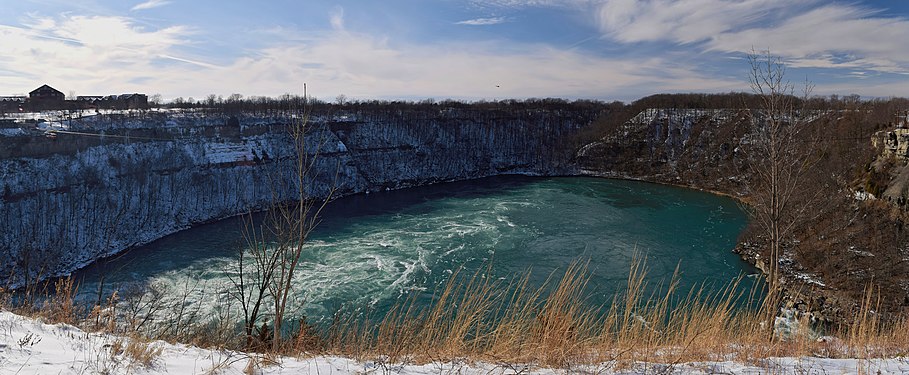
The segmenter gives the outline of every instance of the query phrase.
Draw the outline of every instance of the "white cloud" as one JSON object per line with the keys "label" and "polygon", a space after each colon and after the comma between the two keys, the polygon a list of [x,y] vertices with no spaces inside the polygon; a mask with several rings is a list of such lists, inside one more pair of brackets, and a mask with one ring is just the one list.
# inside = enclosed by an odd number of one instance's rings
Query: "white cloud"
{"label": "white cloud", "polygon": [[508,53],[498,42],[433,45],[393,44],[383,37],[346,32],[339,32],[305,44],[273,46],[259,51],[259,56],[240,59],[232,65],[193,74],[188,80],[183,76],[166,83],[188,87],[202,87],[218,93],[236,92],[242,88],[255,91],[244,93],[275,95],[290,91],[298,91],[305,81],[318,97],[329,98],[342,93],[355,98],[426,98],[593,97],[615,99],[630,99],[660,91],[726,91],[743,86],[744,82],[707,77],[692,69],[677,67],[661,59],[633,59],[607,58],[539,45],[509,46]]}
{"label": "white cloud", "polygon": [[128,92],[162,93],[166,98],[241,93],[248,95],[278,95],[288,92],[298,92],[305,82],[318,97],[331,98],[342,93],[354,98],[465,98],[588,97],[626,100],[657,92],[672,91],[727,91],[744,86],[739,80],[711,77],[667,59],[606,57],[543,45],[504,41],[420,44],[404,43],[386,36],[353,32],[343,29],[343,13],[339,11],[330,16],[335,30],[267,45],[231,62],[214,65],[180,52],[192,43],[190,30],[181,26],[152,30],[139,27],[132,19],[121,17],[90,17],[70,15],[34,18],[23,27],[0,26],[0,36],[7,50],[0,62],[0,75],[9,92],[26,92],[45,82],[66,92],[73,90],[83,95]]}
{"label": "white cloud", "polygon": [[63,91],[73,90],[89,94],[106,94],[139,89],[129,84],[130,80],[146,75],[153,75],[162,63],[175,61],[173,56],[178,56],[177,47],[187,43],[184,38],[188,32],[186,28],[178,26],[149,31],[137,26],[126,17],[92,17],[64,15],[59,17],[37,17],[26,21],[23,27],[0,26],[0,39],[4,40],[5,59],[0,59],[0,71],[7,70],[18,74],[3,78],[7,86],[17,87],[19,92],[42,82],[59,85]]}
{"label": "white cloud", "polygon": [[331,13],[330,20],[331,27],[335,30],[344,30],[344,9],[341,7],[336,7],[334,11]]}
{"label": "white cloud", "polygon": [[879,16],[876,10],[852,4],[821,4],[816,0],[797,2],[781,0],[609,0],[598,6],[597,19],[600,30],[608,37],[621,43],[666,42],[690,46],[701,51],[718,51],[728,53],[748,53],[753,49],[770,49],[772,53],[782,56],[792,67],[863,69],[892,73],[909,73],[909,51],[903,42],[909,39],[909,21],[905,18]]}
{"label": "white cloud", "polygon": [[747,51],[752,45],[762,48],[770,48],[772,52],[786,57],[790,65],[804,67],[823,67],[859,68],[891,73],[909,73],[909,52],[904,41],[909,40],[909,20],[902,18],[874,17],[874,11],[856,6],[827,5],[796,15],[773,27],[749,29],[717,35],[708,44],[709,49],[730,52]]}
{"label": "white cloud", "polygon": [[142,3],[138,4],[131,8],[131,11],[145,10],[160,7],[172,2],[168,0],[149,0]]}
{"label": "white cloud", "polygon": [[491,17],[489,18],[479,18],[467,20],[456,22],[456,24],[463,25],[480,26],[501,24],[507,21],[504,17]]}
{"label": "white cloud", "polygon": [[604,33],[618,41],[627,43],[660,41],[665,40],[681,43],[689,43],[707,40],[718,34],[728,32],[776,14],[783,8],[794,8],[793,2],[786,0],[608,0],[601,5],[598,12],[599,26]]}
{"label": "white cloud", "polygon": [[[783,32],[799,22],[814,28],[824,27],[809,19],[840,20],[839,25],[854,32],[865,25],[852,14],[814,18],[809,11],[759,32],[754,26],[729,30],[695,43],[696,51],[653,57],[603,56],[577,49],[502,40],[475,42],[416,44],[382,35],[360,33],[344,29],[343,9],[339,8],[329,16],[333,30],[288,38],[267,38],[274,41],[231,61],[214,65],[197,56],[186,55],[185,47],[194,45],[192,32],[183,25],[160,29],[145,29],[126,17],[89,17],[66,14],[55,17],[35,17],[20,27],[0,26],[0,37],[6,50],[0,61],[0,78],[9,93],[26,92],[45,82],[66,92],[73,89],[79,94],[105,94],[134,91],[163,94],[166,98],[238,93],[249,95],[275,95],[300,91],[305,82],[318,97],[329,99],[343,93],[353,98],[466,98],[586,97],[627,100],[659,92],[728,91],[748,88],[743,76],[725,76],[702,70],[695,55],[710,49],[707,55],[736,56],[727,54],[751,47],[747,33],[782,38]],[[885,52],[888,47],[866,46],[863,53],[825,53],[827,45],[808,43],[805,50],[780,48],[773,51],[784,51],[790,66],[849,67],[873,75],[884,69],[900,70],[909,59]],[[837,89],[873,96],[905,94],[909,80],[874,86],[875,80],[862,79],[864,85],[818,86],[818,94]],[[684,32],[678,27],[669,29],[672,40],[696,40],[698,33]],[[847,35],[836,35],[847,47],[859,49]],[[888,31],[879,31],[884,44],[897,43],[905,38],[890,42]],[[898,36],[906,21],[892,20]],[[736,34],[744,40],[723,39]],[[879,56],[868,52],[878,48]]]}

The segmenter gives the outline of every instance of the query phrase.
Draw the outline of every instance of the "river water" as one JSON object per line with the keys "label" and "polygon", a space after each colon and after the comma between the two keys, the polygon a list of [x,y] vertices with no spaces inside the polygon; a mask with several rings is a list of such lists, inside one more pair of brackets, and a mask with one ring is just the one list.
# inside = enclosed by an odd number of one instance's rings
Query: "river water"
{"label": "river water", "polygon": [[[310,239],[294,284],[296,309],[315,321],[327,319],[340,308],[353,306],[378,309],[414,292],[428,297],[461,266],[468,275],[490,263],[491,277],[507,278],[531,271],[531,284],[540,285],[553,271],[562,270],[575,259],[589,260],[590,282],[588,288],[590,302],[596,304],[610,300],[625,285],[635,252],[645,257],[650,282],[668,281],[678,265],[681,275],[681,291],[705,283],[710,287],[722,287],[740,275],[755,272],[731,251],[747,219],[734,200],[698,191],[639,182],[579,177],[540,178],[517,176],[496,177],[346,197],[330,202]],[[195,227],[135,249],[121,256],[100,262],[76,274],[86,299],[97,293],[103,277],[105,294],[118,288],[154,285],[185,292],[190,301],[206,304],[223,303],[230,284],[225,272],[233,268],[236,250],[243,246],[243,219],[233,218]]]}

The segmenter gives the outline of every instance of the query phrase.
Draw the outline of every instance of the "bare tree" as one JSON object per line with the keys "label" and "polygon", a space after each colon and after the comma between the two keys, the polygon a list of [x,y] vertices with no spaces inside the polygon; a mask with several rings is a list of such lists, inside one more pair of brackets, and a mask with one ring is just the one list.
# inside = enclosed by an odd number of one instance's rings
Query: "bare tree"
{"label": "bare tree", "polygon": [[812,192],[807,192],[806,186],[810,171],[817,161],[818,139],[809,133],[809,124],[813,115],[801,108],[811,93],[812,85],[806,82],[800,97],[796,97],[794,85],[785,79],[785,66],[780,58],[771,54],[769,50],[759,54],[752,51],[748,58],[751,69],[749,78],[752,90],[759,98],[760,108],[752,113],[752,136],[749,147],[751,174],[751,199],[750,214],[766,239],[770,258],[765,260],[769,283],[769,313],[774,314],[781,297],[780,260],[784,247],[789,240],[796,225],[803,219],[810,207]]}
{"label": "bare tree", "polygon": [[255,342],[255,331],[262,314],[263,307],[267,303],[268,287],[271,283],[271,279],[278,257],[270,256],[268,240],[264,239],[264,229],[255,227],[251,213],[243,226],[245,242],[237,253],[237,257],[234,263],[236,269],[228,276],[232,283],[232,288],[227,291],[231,298],[239,302],[243,315],[244,321],[245,344],[247,349],[256,349],[259,343]]}
{"label": "bare tree", "polygon": [[[318,223],[320,214],[333,195],[335,188],[330,188],[326,196],[317,199],[309,196],[307,188],[313,176],[324,138],[315,142],[306,142],[310,134],[308,112],[305,102],[302,113],[292,113],[293,120],[290,126],[290,134],[297,154],[293,160],[291,186],[282,186],[278,181],[272,184],[274,203],[263,226],[256,228],[248,220],[246,234],[247,246],[240,251],[236,262],[237,268],[231,278],[234,287],[229,293],[239,302],[244,314],[244,327],[247,345],[262,347],[265,343],[256,343],[256,338],[266,338],[270,334],[270,350],[278,351],[282,344],[282,334],[293,289],[292,280],[298,271],[306,240]],[[266,304],[270,304],[273,321],[272,327],[268,327],[263,315]],[[291,205],[280,201],[280,190],[294,192]],[[255,331],[261,320],[263,328]]]}
{"label": "bare tree", "polygon": [[163,102],[162,96],[159,92],[150,96],[148,101],[152,107],[160,107]]}
{"label": "bare tree", "polygon": [[306,187],[310,177],[314,172],[315,165],[322,142],[318,142],[314,150],[309,150],[306,146],[306,125],[308,119],[304,118],[301,122],[296,120],[290,131],[299,154],[294,163],[294,189],[297,193],[296,204],[280,206],[277,211],[279,215],[273,226],[276,236],[280,241],[276,244],[279,261],[270,288],[275,306],[274,311],[273,349],[277,349],[281,339],[282,328],[287,310],[287,305],[292,289],[292,279],[298,267],[304,248],[305,241],[317,224],[321,213],[333,192],[333,188],[326,199],[314,199],[307,196]]}

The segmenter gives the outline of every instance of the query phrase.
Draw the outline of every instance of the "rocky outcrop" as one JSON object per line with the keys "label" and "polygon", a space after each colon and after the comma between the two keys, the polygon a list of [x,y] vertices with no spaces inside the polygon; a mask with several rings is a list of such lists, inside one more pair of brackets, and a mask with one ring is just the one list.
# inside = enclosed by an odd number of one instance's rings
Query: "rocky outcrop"
{"label": "rocky outcrop", "polygon": [[[863,301],[866,286],[873,283],[880,292],[881,304],[877,312],[891,317],[902,311],[909,311],[909,245],[904,216],[866,194],[855,194],[855,173],[868,168],[871,134],[846,127],[841,131],[840,113],[825,111],[811,111],[805,122],[822,128],[827,140],[809,177],[802,181],[800,190],[816,201],[796,221],[779,260],[782,280],[787,306],[801,311],[817,322],[830,324],[847,320]],[[642,111],[627,122],[607,132],[603,138],[579,148],[578,159],[584,173],[679,185],[731,195],[745,202],[750,199],[749,164],[760,161],[749,157],[746,151],[752,140],[750,114],[744,110],[655,108]],[[904,154],[908,143],[901,132],[879,133],[878,145],[885,148],[886,157],[871,166],[883,165],[866,186],[877,187],[884,196],[899,202],[905,202],[909,189],[909,170],[904,161],[889,162]],[[759,269],[767,269],[769,255],[762,229],[753,223],[741,236],[735,251]]]}
{"label": "rocky outcrop", "polygon": [[[234,115],[187,113],[158,113],[126,118],[89,118],[71,122],[51,140],[29,127],[0,134],[5,145],[0,163],[0,260],[0,283],[20,284],[28,279],[66,274],[99,259],[199,223],[263,209],[275,201],[297,196],[289,163],[297,158],[298,150],[288,132],[288,124],[298,120],[278,115]],[[324,197],[334,188],[337,196],[503,174],[559,175],[577,172],[563,141],[593,119],[595,112],[529,110],[506,113],[462,110],[401,115],[397,113],[354,113],[343,116],[312,116],[305,141],[305,154],[316,162],[304,188],[311,197]]]}
{"label": "rocky outcrop", "polygon": [[742,111],[723,109],[695,109],[651,108],[642,111],[620,127],[599,140],[584,146],[578,152],[579,163],[584,173],[623,178],[640,179],[656,182],[680,185],[742,197],[748,191],[743,177],[747,168],[747,159],[741,149],[747,138],[747,117]]}
{"label": "rocky outcrop", "polygon": [[894,157],[904,160],[909,158],[909,129],[903,128],[898,128],[890,130],[877,132],[872,139],[872,146],[881,150],[881,155],[884,157]]}
{"label": "rocky outcrop", "polygon": [[[893,129],[876,132],[872,140],[872,145],[880,154],[871,166],[872,172],[865,190],[876,197],[884,199],[900,207],[905,207],[909,201],[909,168],[907,164],[909,160],[909,129],[900,127]],[[877,176],[879,181],[874,181]]]}

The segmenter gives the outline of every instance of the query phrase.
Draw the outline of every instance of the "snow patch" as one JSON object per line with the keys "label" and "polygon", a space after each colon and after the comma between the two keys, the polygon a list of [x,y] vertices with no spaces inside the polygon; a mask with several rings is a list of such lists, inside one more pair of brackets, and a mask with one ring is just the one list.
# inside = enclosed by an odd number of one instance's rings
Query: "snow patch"
{"label": "snow patch", "polygon": [[817,285],[821,287],[826,287],[826,284],[818,279],[816,276],[803,273],[795,273],[794,277],[800,280],[809,284],[812,284]]}
{"label": "snow patch", "polygon": [[873,194],[862,191],[855,191],[853,195],[853,198],[858,201],[862,201],[876,199],[876,198]]}
{"label": "snow patch", "polygon": [[19,128],[0,128],[0,136],[10,136],[8,137],[25,135],[27,134],[23,129]]}
{"label": "snow patch", "polygon": [[[148,344],[155,348],[160,348],[161,354],[146,367],[122,354],[111,354],[111,345],[116,342],[127,343],[130,339],[107,334],[89,333],[65,324],[51,325],[0,310],[0,374],[71,374],[104,373],[179,374],[243,374],[252,354],[226,350],[213,350],[158,341]],[[382,357],[360,361],[336,356],[318,356],[306,358],[279,357],[276,365],[259,369],[258,374],[408,374],[413,375],[450,374],[557,374],[577,372],[584,373],[620,374],[681,373],[687,374],[740,373],[756,374],[761,373],[885,373],[890,374],[909,373],[909,358],[901,357],[869,360],[802,357],[771,358],[747,364],[730,360],[668,364],[642,362],[621,370],[612,362],[574,367],[571,372],[566,369],[548,369],[526,364],[472,362],[464,360],[418,364],[389,363]]]}
{"label": "snow patch", "polygon": [[213,164],[217,164],[244,161],[251,161],[254,157],[252,150],[246,143],[204,143],[205,153],[209,163]]}
{"label": "snow patch", "polygon": [[855,254],[862,257],[872,257],[876,256],[872,253],[867,251],[857,249],[855,246],[849,246],[848,252]]}

